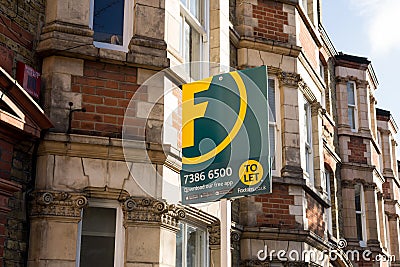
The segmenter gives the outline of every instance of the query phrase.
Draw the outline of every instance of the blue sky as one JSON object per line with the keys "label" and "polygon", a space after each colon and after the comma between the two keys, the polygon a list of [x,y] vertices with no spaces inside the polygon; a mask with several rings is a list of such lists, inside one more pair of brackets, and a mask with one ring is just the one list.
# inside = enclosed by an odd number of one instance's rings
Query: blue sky
{"label": "blue sky", "polygon": [[[371,60],[379,82],[379,86],[376,95],[378,102],[377,107],[390,110],[398,126],[400,126],[400,91],[397,80],[400,75],[398,68],[400,61],[400,30],[396,27],[400,26],[400,1],[396,0],[322,0],[322,22],[337,50],[349,54],[366,57]],[[397,151],[397,158],[400,159],[400,148]],[[399,136],[399,133],[397,139],[400,144]]]}

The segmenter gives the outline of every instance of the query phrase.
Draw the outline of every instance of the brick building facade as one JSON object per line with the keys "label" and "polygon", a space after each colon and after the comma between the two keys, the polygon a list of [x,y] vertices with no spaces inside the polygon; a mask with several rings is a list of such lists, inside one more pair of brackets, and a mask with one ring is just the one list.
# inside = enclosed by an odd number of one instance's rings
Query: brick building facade
{"label": "brick building facade", "polygon": [[[9,102],[0,104],[0,115],[21,116],[14,124],[0,116],[0,191],[2,207],[0,211],[0,253],[4,266],[252,266],[283,266],[291,263],[281,261],[277,256],[260,260],[260,250],[289,250],[302,255],[303,251],[312,251],[316,257],[296,259],[294,265],[345,266],[396,266],[398,262],[353,261],[346,254],[346,250],[371,251],[373,255],[393,255],[400,260],[399,219],[399,178],[395,136],[398,129],[389,111],[377,109],[374,91],[378,89],[378,82],[371,64],[367,59],[337,52],[322,25],[319,0],[185,0],[118,0],[112,1],[88,0],[24,0],[0,1],[0,40],[1,92]],[[224,71],[227,66],[238,69],[267,65],[271,112],[274,116],[269,125],[271,144],[275,149],[272,193],[197,206],[179,205],[179,172],[181,164],[181,92],[178,85]],[[37,104],[12,77],[17,77],[17,62],[23,62],[41,73],[41,96]],[[180,66],[193,61],[209,61],[219,63],[201,70],[196,64]],[[338,257],[332,259],[323,251],[336,250]],[[341,247],[341,239],[346,239],[347,247]]]}

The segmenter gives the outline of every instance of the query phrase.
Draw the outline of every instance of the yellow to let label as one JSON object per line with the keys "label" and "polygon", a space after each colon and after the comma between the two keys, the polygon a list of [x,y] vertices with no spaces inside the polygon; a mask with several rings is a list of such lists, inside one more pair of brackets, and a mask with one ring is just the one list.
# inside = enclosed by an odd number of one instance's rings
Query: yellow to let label
{"label": "yellow to let label", "polygon": [[239,176],[242,183],[246,185],[250,186],[258,184],[261,180],[263,176],[263,168],[261,164],[258,161],[254,160],[247,160],[240,166],[239,171]]}

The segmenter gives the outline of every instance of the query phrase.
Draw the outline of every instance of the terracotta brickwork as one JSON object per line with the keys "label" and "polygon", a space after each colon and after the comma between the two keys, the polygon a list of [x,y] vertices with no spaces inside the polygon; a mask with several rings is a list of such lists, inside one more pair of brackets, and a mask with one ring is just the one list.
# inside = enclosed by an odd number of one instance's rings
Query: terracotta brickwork
{"label": "terracotta brickwork", "polygon": [[307,204],[306,218],[308,219],[308,226],[309,230],[313,231],[313,232],[322,237],[324,236],[325,227],[324,214],[324,207],[320,204],[312,197],[308,194],[306,194]]}
{"label": "terracotta brickwork", "polygon": [[[86,108],[86,112],[77,112],[73,115],[72,128],[72,132],[85,134],[89,134],[103,136],[120,137],[121,133],[125,111],[131,99],[139,87],[137,84],[137,68],[109,64],[89,61],[85,61],[83,77],[77,76],[72,76],[72,84],[71,91],[82,94],[82,107]],[[144,128],[139,126],[144,124],[143,119],[131,119],[130,123],[134,126],[137,125],[136,133],[138,137],[144,137]],[[143,100],[147,99],[146,93],[139,96]]]}
{"label": "terracotta brickwork", "polygon": [[295,216],[290,214],[289,210],[289,206],[294,204],[294,196],[289,195],[288,185],[274,185],[273,189],[271,194],[265,195],[256,196],[254,201],[262,204],[262,213],[257,215],[257,222],[258,226],[273,227],[283,228],[288,229],[294,229],[298,227],[295,220]]}
{"label": "terracotta brickwork", "polygon": [[363,138],[354,136],[350,136],[350,140],[348,143],[348,149],[350,153],[349,158],[349,162],[367,164],[367,159],[365,156],[365,152],[367,152],[367,148],[365,144],[363,142]]}
{"label": "terracotta brickwork", "polygon": [[39,63],[36,56],[35,49],[35,42],[38,38],[39,27],[44,19],[44,0],[20,1],[16,1],[0,0],[0,66],[4,68],[8,73],[12,74],[15,67],[15,60],[22,61],[27,64],[32,66],[37,69],[39,68]]}
{"label": "terracotta brickwork", "polygon": [[300,34],[299,38],[301,46],[308,60],[314,69],[317,70],[319,65],[318,61],[317,52],[318,48],[312,37],[305,24],[302,19],[301,21],[300,19]]}
{"label": "terracotta brickwork", "polygon": [[253,17],[258,20],[258,27],[254,27],[254,36],[260,38],[276,41],[283,42],[288,42],[289,36],[288,34],[284,32],[284,25],[288,25],[288,13],[283,11],[283,4],[275,1],[258,0],[258,5],[253,5]]}

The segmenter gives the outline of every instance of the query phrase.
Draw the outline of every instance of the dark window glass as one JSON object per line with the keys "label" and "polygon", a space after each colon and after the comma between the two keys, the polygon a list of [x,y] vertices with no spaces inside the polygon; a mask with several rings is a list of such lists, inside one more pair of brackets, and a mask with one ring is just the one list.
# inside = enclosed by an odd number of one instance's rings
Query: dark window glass
{"label": "dark window glass", "polygon": [[95,0],[94,3],[93,26],[94,34],[94,41],[107,43],[119,45],[123,45],[123,33],[124,11],[124,0]]}
{"label": "dark window glass", "polygon": [[180,229],[178,233],[176,235],[176,267],[182,267],[183,263],[182,261],[183,245],[183,226],[184,225],[180,224]]}
{"label": "dark window glass", "polygon": [[362,223],[362,214],[356,214],[356,220],[357,230],[357,234],[358,240],[363,240],[363,234],[362,230],[363,232]]}
{"label": "dark window glass", "polygon": [[89,267],[93,266],[100,267],[107,267],[114,266],[115,231],[116,225],[116,209],[109,208],[89,207],[83,211],[81,244],[80,267]]}

